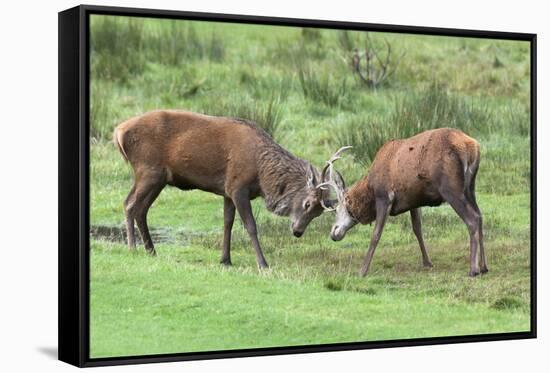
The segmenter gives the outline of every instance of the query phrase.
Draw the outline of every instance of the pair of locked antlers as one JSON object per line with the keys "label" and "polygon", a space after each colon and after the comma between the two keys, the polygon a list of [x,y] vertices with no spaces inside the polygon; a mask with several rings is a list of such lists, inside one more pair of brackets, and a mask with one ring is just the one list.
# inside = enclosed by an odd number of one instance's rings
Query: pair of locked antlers
{"label": "pair of locked antlers", "polygon": [[[338,203],[341,203],[343,199],[345,190],[345,185],[338,185],[334,178],[334,173],[337,172],[333,168],[333,163],[337,160],[341,158],[340,154],[344,151],[353,147],[351,146],[342,146],[337,152],[332,155],[330,159],[326,162],[327,164],[323,169],[321,177],[321,180],[325,180],[325,175],[328,169],[329,175],[328,181],[322,182],[315,187],[325,191],[332,187],[336,193]],[[324,199],[325,198],[321,198],[321,204],[323,208],[327,211],[335,211],[335,208],[333,207],[326,206]],[[343,182],[342,176],[338,174],[340,178]]]}

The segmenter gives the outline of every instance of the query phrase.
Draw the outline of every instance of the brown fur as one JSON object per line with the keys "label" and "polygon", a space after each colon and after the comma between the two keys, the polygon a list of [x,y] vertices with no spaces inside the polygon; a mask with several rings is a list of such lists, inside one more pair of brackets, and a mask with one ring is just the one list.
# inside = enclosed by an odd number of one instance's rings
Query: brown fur
{"label": "brown fur", "polygon": [[[318,172],[307,161],[297,158],[274,142],[268,134],[254,124],[244,120],[210,116],[181,111],[155,111],[127,120],[116,128],[113,135],[115,144],[134,170],[135,184],[125,203],[130,247],[136,245],[129,238],[133,231],[133,221],[134,215],[140,231],[145,231],[144,241],[147,249],[154,252],[147,229],[146,216],[149,207],[166,184],[183,190],[198,189],[226,197],[226,237],[230,235],[236,206],[251,236],[256,236],[256,228],[250,208],[250,200],[260,196],[265,198],[267,208],[277,214],[287,216],[291,214],[298,198],[305,199],[310,191],[306,186],[306,175],[308,170],[318,177]],[[258,242],[252,237],[260,266],[267,266]],[[229,264],[229,240],[225,237],[223,261]],[[320,214],[322,208],[314,204],[311,209]],[[320,192],[316,190],[313,197],[320,197]],[[138,211],[132,211],[136,205]]]}
{"label": "brown fur", "polygon": [[386,198],[391,191],[394,195],[392,208],[390,215],[394,216],[414,208],[425,206],[437,206],[444,202],[439,190],[444,180],[459,190],[463,190],[470,186],[465,184],[468,174],[477,172],[480,154],[479,145],[476,140],[458,130],[449,128],[443,128],[423,132],[408,139],[392,140],[384,144],[377,153],[369,171],[367,175],[353,186],[347,193],[347,197],[350,202],[348,208],[351,214],[363,224],[368,224],[375,220],[374,200],[376,196]]}
{"label": "brown fur", "polygon": [[[385,220],[384,209],[388,208],[388,213],[393,216],[425,206],[437,206],[444,202],[449,202],[469,227],[472,238],[479,242],[471,245],[473,257],[478,255],[475,249],[479,243],[482,260],[481,272],[486,272],[487,268],[485,263],[481,229],[481,215],[475,199],[475,178],[480,160],[480,148],[477,141],[458,130],[449,128],[442,128],[423,132],[408,139],[393,140],[384,144],[377,153],[368,174],[349,189],[345,196],[346,206],[350,215],[362,224],[368,224],[376,220],[383,226]],[[479,273],[477,262],[472,257],[471,266],[471,276]],[[368,262],[363,268],[364,275],[368,269]],[[418,230],[420,231],[420,221],[418,216]]]}

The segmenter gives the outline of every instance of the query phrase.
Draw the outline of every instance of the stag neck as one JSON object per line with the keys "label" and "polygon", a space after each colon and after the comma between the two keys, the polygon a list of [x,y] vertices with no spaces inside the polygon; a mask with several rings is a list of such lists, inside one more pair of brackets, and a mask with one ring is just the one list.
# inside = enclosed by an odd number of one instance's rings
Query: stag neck
{"label": "stag neck", "polygon": [[344,195],[345,203],[348,212],[353,219],[363,224],[368,224],[375,220],[376,215],[374,193],[372,189],[369,185],[366,177],[352,186]]}
{"label": "stag neck", "polygon": [[291,213],[294,198],[298,193],[306,191],[307,185],[306,175],[307,173],[308,162],[296,157],[275,143],[269,144],[268,142],[260,151],[259,162],[258,166],[260,187],[268,210],[278,215],[287,216]]}
{"label": "stag neck", "polygon": [[346,210],[348,214],[355,223],[359,223],[360,222],[358,218],[354,214],[351,210],[350,208],[350,204],[348,195],[347,191],[346,191],[343,197],[343,203]]}

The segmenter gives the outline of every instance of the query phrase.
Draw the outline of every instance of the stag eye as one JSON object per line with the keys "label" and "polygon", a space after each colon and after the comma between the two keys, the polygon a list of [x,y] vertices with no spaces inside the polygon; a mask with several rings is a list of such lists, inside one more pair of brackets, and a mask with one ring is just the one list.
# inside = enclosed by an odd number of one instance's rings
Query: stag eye
{"label": "stag eye", "polygon": [[308,201],[306,201],[304,205],[304,209],[307,210],[308,210],[310,206],[310,202]]}

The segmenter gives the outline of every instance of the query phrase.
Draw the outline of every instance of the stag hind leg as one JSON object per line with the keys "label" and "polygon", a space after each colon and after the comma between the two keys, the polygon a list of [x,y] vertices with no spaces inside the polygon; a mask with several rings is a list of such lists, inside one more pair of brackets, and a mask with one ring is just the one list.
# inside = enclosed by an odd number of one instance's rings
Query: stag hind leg
{"label": "stag hind leg", "polygon": [[478,249],[480,245],[481,237],[481,215],[475,207],[473,203],[468,199],[463,191],[457,192],[447,189],[443,189],[441,193],[443,197],[451,206],[464,222],[468,228],[470,239],[470,270],[469,275],[472,277],[476,276],[480,274],[480,268],[478,262]]}
{"label": "stag hind leg", "polygon": [[418,241],[421,251],[422,255],[422,259],[424,267],[428,267],[429,268],[434,267],[430,259],[426,248],[424,242],[422,234],[421,223],[421,219],[420,208],[410,210],[411,219],[413,231]]}
{"label": "stag hind leg", "polygon": [[475,189],[475,173],[470,185],[470,186],[466,188],[466,197],[473,206],[476,211],[479,215],[479,243],[480,265],[480,272],[483,274],[488,272],[486,257],[484,247],[484,243],[482,221],[482,215],[476,200]]}
{"label": "stag hind leg", "polygon": [[135,217],[135,211],[134,207],[135,201],[135,188],[136,190],[135,183],[132,188],[124,202],[125,220],[126,224],[127,238],[128,247],[130,251],[135,250],[135,229],[134,225]]}
{"label": "stag hind leg", "polygon": [[129,247],[131,242],[135,248],[135,236],[133,220],[135,220],[139,229],[146,251],[152,255],[156,254],[152,240],[149,231],[147,223],[147,212],[154,201],[158,196],[166,184],[164,171],[149,171],[146,173],[136,173],[136,181],[133,190],[133,196],[128,195],[126,208],[127,224]]}

